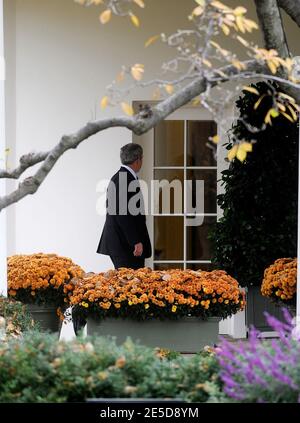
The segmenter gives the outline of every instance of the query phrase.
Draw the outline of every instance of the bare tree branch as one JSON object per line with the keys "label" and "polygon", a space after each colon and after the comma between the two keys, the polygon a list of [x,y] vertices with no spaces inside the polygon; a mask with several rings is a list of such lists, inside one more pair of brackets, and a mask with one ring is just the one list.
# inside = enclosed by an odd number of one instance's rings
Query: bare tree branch
{"label": "bare tree branch", "polygon": [[[44,158],[44,162],[34,175],[21,182],[16,190],[0,199],[0,211],[30,194],[34,194],[43,182],[58,160],[67,150],[76,148],[83,141],[103,130],[114,127],[125,127],[138,135],[142,135],[154,127],[159,122],[203,92],[205,92],[208,87],[211,88],[222,82],[228,81],[232,76],[241,73],[234,65],[229,65],[215,71],[211,71],[210,75],[199,77],[189,84],[151,109],[146,112],[141,112],[137,115],[133,117],[123,117],[103,119],[98,121],[90,122],[73,134],[63,136],[58,144],[49,153],[38,153],[33,155],[31,160],[27,154],[26,169],[38,163]],[[268,70],[266,65],[255,60],[252,60],[244,62],[248,73],[253,71],[253,77],[259,76],[259,73],[267,74]],[[218,71],[222,71],[222,73],[229,76],[221,80]],[[20,168],[22,164],[13,173],[21,172]],[[209,78],[213,79],[208,83]]]}
{"label": "bare tree branch", "polygon": [[[257,14],[259,19],[259,23],[264,37],[265,47],[267,50],[275,49],[283,59],[290,56],[280,13],[277,0],[254,0],[256,5]],[[300,105],[300,94],[299,90],[287,85],[283,85],[279,83],[280,87],[288,94],[294,98]],[[300,2],[282,0],[283,3],[293,3],[296,11],[298,3],[299,14],[300,12]],[[278,71],[279,76],[285,78],[287,77],[286,71],[282,69]],[[300,21],[300,14],[299,16],[299,23]]]}
{"label": "bare tree branch", "polygon": [[278,0],[278,5],[295,21],[300,28],[300,2],[297,0]]}
{"label": "bare tree branch", "polygon": [[40,152],[38,153],[29,153],[21,157],[19,161],[20,162],[19,166],[15,169],[11,171],[5,170],[1,170],[0,168],[0,178],[14,179],[18,179],[24,172],[26,170],[30,167],[31,167],[45,160],[50,152]]}
{"label": "bare tree branch", "polygon": [[277,0],[254,0],[256,5],[256,9],[259,21],[260,26],[263,34],[265,46],[268,49],[276,49],[280,56],[284,58],[289,57],[289,50],[286,41],[284,29],[282,25],[282,19],[281,21],[280,11],[278,7]]}
{"label": "bare tree branch", "polygon": [[[144,134],[173,112],[199,95],[203,106],[209,110],[219,123],[224,121],[223,113],[226,102],[234,96],[241,87],[236,83],[234,90],[227,90],[230,94],[224,97],[220,94],[222,84],[234,79],[245,80],[249,78],[269,80],[276,80],[290,96],[292,96],[300,106],[300,83],[293,75],[293,70],[277,0],[255,0],[258,15],[265,42],[265,49],[259,48],[239,35],[239,32],[245,33],[257,28],[257,24],[244,16],[247,9],[240,7],[233,9],[218,2],[205,2],[193,10],[191,17],[195,26],[195,30],[180,30],[168,37],[161,33],[161,39],[176,50],[176,57],[163,65],[164,74],[168,74],[167,79],[160,79],[140,83],[144,70],[144,65],[136,64],[127,69],[123,65],[121,75],[108,88],[109,94],[102,99],[103,104],[124,104],[131,114],[130,104],[125,103],[125,98],[132,88],[115,89],[115,85],[127,74],[134,79],[135,86],[149,86],[155,83],[169,94],[175,92],[152,108],[148,107],[142,108],[136,116],[111,118],[90,122],[73,134],[63,136],[58,144],[49,152],[31,153],[21,157],[19,165],[15,170],[0,170],[0,178],[9,178],[18,179],[24,171],[37,164],[42,163],[35,173],[21,182],[16,190],[0,199],[0,210],[37,191],[58,160],[67,150],[76,148],[83,141],[103,130],[114,127],[124,127],[138,135]],[[212,38],[220,34],[220,30],[245,47],[249,56],[254,59],[242,62],[238,59],[237,55],[223,48]],[[122,11],[112,6],[124,4],[124,0],[110,0],[109,6],[113,13],[122,15]],[[294,15],[298,8],[294,1],[281,0],[280,4],[286,11],[293,4]],[[180,74],[184,74],[176,80],[169,81],[169,74]],[[90,0],[80,0],[80,4],[90,5],[94,2]],[[299,108],[295,103],[292,112],[292,120]],[[212,87],[219,91],[217,97],[211,94]],[[134,0],[125,0],[130,3]]]}

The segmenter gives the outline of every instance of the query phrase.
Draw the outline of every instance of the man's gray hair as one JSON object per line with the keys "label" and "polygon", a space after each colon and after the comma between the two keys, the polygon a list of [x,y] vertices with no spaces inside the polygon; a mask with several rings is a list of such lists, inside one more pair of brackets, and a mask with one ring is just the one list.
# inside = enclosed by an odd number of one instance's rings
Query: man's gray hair
{"label": "man's gray hair", "polygon": [[123,165],[127,165],[131,164],[137,160],[138,159],[142,159],[143,155],[143,151],[142,147],[138,144],[134,143],[130,143],[123,146],[120,151],[120,156],[121,162]]}

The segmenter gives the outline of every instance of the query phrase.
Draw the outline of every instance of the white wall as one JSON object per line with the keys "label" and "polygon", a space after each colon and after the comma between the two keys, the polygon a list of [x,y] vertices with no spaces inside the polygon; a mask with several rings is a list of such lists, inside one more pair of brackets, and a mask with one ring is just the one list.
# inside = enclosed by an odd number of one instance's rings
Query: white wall
{"label": "white wall", "polygon": [[[7,44],[12,54],[8,59],[8,65],[12,70],[8,78],[11,93],[7,116],[10,132],[7,143],[12,149],[11,162],[30,150],[47,150],[57,143],[62,135],[74,131],[91,119],[120,113],[120,108],[101,111],[99,101],[105,93],[105,88],[118,73],[122,64],[146,63],[147,75],[159,67],[165,47],[144,49],[144,42],[152,35],[163,30],[165,18],[170,2],[163,0],[148,8],[149,17],[138,30],[129,21],[114,17],[108,26],[102,26],[97,18],[99,9],[79,7],[71,0],[5,0],[7,33]],[[53,252],[70,257],[88,270],[99,271],[111,266],[110,259],[95,253],[104,221],[96,212],[97,195],[95,186],[101,178],[110,178],[119,166],[119,150],[122,145],[132,140],[131,133],[124,129],[112,129],[99,134],[83,144],[76,150],[67,153],[57,164],[41,188],[34,196],[26,198],[16,205],[9,208],[10,221],[9,254],[42,252]],[[181,3],[181,13],[167,25],[168,32],[182,26],[192,1]],[[138,94],[131,97],[148,99],[150,91]],[[163,8],[163,13],[157,14],[158,4]],[[140,16],[142,21],[146,13],[141,10]],[[15,40],[13,32],[14,20],[16,25]]]}
{"label": "white wall", "polygon": [[[8,2],[4,0],[3,2],[4,10],[4,42],[6,66],[5,97],[5,106],[6,112],[5,119],[6,141],[7,146],[9,146],[11,150],[8,157],[8,166],[13,167],[16,162],[16,78],[16,7],[15,0]],[[7,211],[7,249],[9,254],[15,251],[15,243],[16,239],[15,226],[15,206],[11,206]],[[7,180],[6,185],[7,192],[11,192],[16,186],[16,182],[13,180]]]}
{"label": "white wall", "polygon": [[[5,79],[5,71],[4,48],[4,40],[3,36],[4,32],[3,23],[3,2],[4,1],[0,0],[0,160],[0,167],[3,167],[3,160],[5,157],[4,153],[5,149]],[[0,283],[0,295],[6,295],[6,282],[7,274],[6,261],[7,247],[6,224],[6,211],[2,211],[0,214]],[[6,184],[4,179],[0,179],[0,196],[4,196],[6,193]]]}
{"label": "white wall", "polygon": [[[99,8],[83,8],[75,4],[73,0],[4,0],[5,8],[6,43],[8,67],[7,92],[7,144],[13,149],[10,159],[12,167],[21,155],[31,150],[47,150],[57,143],[63,134],[72,132],[91,119],[120,113],[120,109],[100,110],[99,101],[105,93],[105,87],[118,74],[121,64],[145,63],[146,77],[151,77],[168,55],[164,46],[160,44],[144,49],[144,43],[150,36],[163,32],[167,33],[186,26],[186,17],[195,5],[194,0],[176,0],[176,15],[174,9],[175,0],[148,0],[146,10],[138,10],[142,25],[140,29],[135,28],[128,20],[114,17],[108,25],[102,26],[98,20]],[[54,252],[70,257],[87,270],[100,271],[111,266],[110,259],[95,253],[104,221],[96,212],[97,195],[95,186],[101,178],[110,178],[119,167],[119,150],[122,145],[132,140],[131,134],[126,129],[112,129],[99,134],[82,144],[77,150],[68,152],[57,164],[40,189],[34,196],[26,198],[8,209],[9,242],[8,253]],[[146,100],[151,98],[151,90],[131,94],[130,100]],[[236,5],[250,3],[244,0],[230,0],[225,3]],[[290,47],[299,50],[296,35]],[[293,32],[295,27],[293,23],[289,23],[288,31]]]}

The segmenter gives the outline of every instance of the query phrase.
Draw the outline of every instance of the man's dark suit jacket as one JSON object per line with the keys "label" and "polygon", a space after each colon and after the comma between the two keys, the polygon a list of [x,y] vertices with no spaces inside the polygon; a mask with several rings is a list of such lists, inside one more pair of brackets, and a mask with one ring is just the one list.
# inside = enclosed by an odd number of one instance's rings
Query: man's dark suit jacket
{"label": "man's dark suit jacket", "polygon": [[[111,178],[110,183],[115,183],[116,205],[116,214],[110,214],[107,208],[106,220],[97,250],[97,253],[117,257],[133,257],[134,245],[140,242],[143,244],[143,251],[142,258],[150,257],[152,253],[151,249],[151,245],[148,232],[146,225],[146,219],[145,214],[140,213],[136,215],[130,213],[128,209],[128,205],[132,197],[139,193],[143,202],[142,195],[139,187],[133,192],[128,192],[128,187],[131,181],[136,180],[127,168],[121,167],[117,173]],[[127,204],[125,199],[126,215],[120,214],[120,201],[118,200],[126,197],[127,190]],[[110,200],[111,191],[108,186],[107,195],[107,207]],[[128,182],[124,185],[120,184],[120,173],[122,178]],[[121,196],[119,196],[121,190]]]}

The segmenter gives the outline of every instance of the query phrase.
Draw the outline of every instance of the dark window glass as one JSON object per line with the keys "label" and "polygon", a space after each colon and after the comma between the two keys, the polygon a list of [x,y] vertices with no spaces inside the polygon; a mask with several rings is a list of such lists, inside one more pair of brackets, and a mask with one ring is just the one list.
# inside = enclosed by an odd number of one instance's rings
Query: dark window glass
{"label": "dark window glass", "polygon": [[154,218],[154,260],[183,260],[183,217],[163,217],[159,216]]}
{"label": "dark window glass", "polygon": [[[183,170],[177,169],[173,170],[155,170],[154,175],[155,180],[161,183],[159,187],[159,192],[156,192],[155,203],[160,208],[154,212],[158,213],[184,213],[184,174]],[[170,186],[168,183],[164,183],[163,180],[170,182]]]}
{"label": "dark window glass", "polygon": [[198,226],[186,226],[187,236],[187,260],[210,260],[212,255],[211,248],[211,244],[208,238],[208,233],[212,226],[216,221],[216,217],[204,217],[202,225]]}
{"label": "dark window glass", "polygon": [[165,120],[161,122],[155,127],[154,132],[154,153],[155,161],[154,166],[158,167],[161,166],[184,166],[184,121]]}
{"label": "dark window glass", "polygon": [[[187,212],[190,213],[191,211],[191,207],[195,208],[197,206],[196,201],[196,193],[197,181],[204,181],[204,185],[202,186],[199,185],[198,194],[199,200],[202,203],[201,210],[197,212],[206,213],[216,213],[217,209],[216,199],[217,189],[217,174],[216,170],[187,170],[187,180],[192,182],[188,182],[186,186],[187,188]],[[204,208],[202,201],[204,196]]]}
{"label": "dark window glass", "polygon": [[160,270],[177,269],[181,269],[181,271],[184,267],[182,263],[154,263],[154,270]]}
{"label": "dark window glass", "polygon": [[199,270],[208,271],[216,270],[216,266],[214,264],[210,263],[187,263],[186,266],[187,269],[195,270]]}
{"label": "dark window glass", "polygon": [[216,166],[217,164],[216,159],[214,153],[214,149],[209,148],[207,144],[209,143],[209,137],[217,134],[217,124],[213,121],[187,121],[187,166]]}

